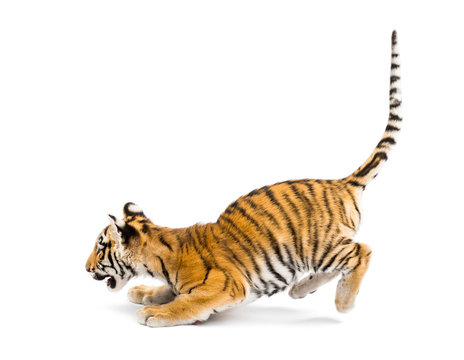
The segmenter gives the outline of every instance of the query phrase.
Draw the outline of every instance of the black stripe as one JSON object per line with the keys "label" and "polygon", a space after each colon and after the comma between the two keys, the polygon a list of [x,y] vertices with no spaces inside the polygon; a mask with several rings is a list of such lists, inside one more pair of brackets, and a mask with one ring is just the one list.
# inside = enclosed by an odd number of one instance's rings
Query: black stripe
{"label": "black stripe", "polygon": [[135,276],[137,275],[136,271],[132,268],[132,266],[127,264],[123,262],[124,265],[127,271],[128,269],[134,277]]}
{"label": "black stripe", "polygon": [[[289,261],[293,267],[294,270],[295,268],[296,270],[297,266],[293,257],[287,244],[283,244],[283,246],[289,260]],[[294,276],[296,272],[294,271],[292,272],[293,276]]]}
{"label": "black stripe", "polygon": [[267,294],[269,298],[270,297],[274,295],[281,290],[280,289],[279,287],[275,287],[273,291]]}
{"label": "black stripe", "polygon": [[224,216],[220,219],[228,223],[235,231],[239,236],[241,236],[254,251],[257,252],[256,246],[255,245],[248,236],[248,235],[243,232],[235,223],[235,222],[225,216]]}
{"label": "black stripe", "polygon": [[[313,235],[314,233],[313,239],[314,243],[311,256],[311,265],[314,270],[315,260],[317,259],[315,259],[319,245],[319,231],[317,221],[314,221],[314,230]],[[309,193],[314,197],[313,187],[310,183],[306,183],[304,184],[307,188]],[[323,221],[323,217],[318,201],[315,200],[314,203],[317,207],[319,211],[321,223]],[[304,194],[302,195],[306,198]],[[309,199],[308,201],[310,203],[311,203]]]}
{"label": "black stripe", "polygon": [[[229,279],[229,273],[223,267],[219,266],[214,255],[209,246],[209,242],[207,240],[204,245],[204,247],[208,252],[210,255],[214,265],[214,267],[218,269],[223,272],[227,279],[228,277]],[[213,239],[218,240],[217,236],[214,232],[214,224],[210,226],[205,228],[205,233],[209,227],[209,229],[212,235]],[[226,255],[230,256],[229,255],[229,253],[233,253],[233,252],[228,246],[224,246],[228,249],[228,252]],[[220,245],[225,245],[222,241]]]}
{"label": "black stripe", "polygon": [[346,190],[348,193],[351,199],[356,211],[357,211],[359,219],[360,221],[361,217],[361,214],[359,208],[358,208],[356,200],[354,196],[348,188]]}
{"label": "black stripe", "polygon": [[141,231],[146,234],[149,232],[150,228],[147,223],[143,223]]}
{"label": "black stripe", "polygon": [[327,256],[332,250],[336,250],[342,242],[346,242],[347,240],[348,239],[342,236],[339,239],[334,245],[333,242],[334,237],[333,235],[328,245],[329,252],[328,250],[327,254],[320,260],[318,268],[322,271],[326,270],[328,266],[330,266],[335,259],[336,256],[342,252],[344,248],[343,248],[339,251],[337,253],[334,257],[329,260],[329,265],[324,266],[322,267],[326,255]]}
{"label": "black stripe", "polygon": [[[360,247],[359,243],[355,243],[355,247],[352,249],[355,250],[355,254],[352,256],[346,259],[341,266],[341,268],[343,268],[348,264],[350,260],[359,256]],[[352,252],[351,250],[350,254]]]}
{"label": "black stripe", "polygon": [[183,243],[183,238],[182,240],[179,234],[177,234],[175,235],[176,241],[177,241],[179,246],[181,247]]}
{"label": "black stripe", "polygon": [[396,142],[394,138],[390,137],[388,137],[381,139],[381,141],[377,144],[377,148],[379,148],[383,146],[383,145],[387,143],[390,144],[396,144]]}
{"label": "black stripe", "polygon": [[292,280],[296,273],[295,268],[293,261],[292,263],[285,262],[285,261],[282,254],[277,240],[272,233],[268,233],[270,240],[271,238],[271,244],[273,251],[277,256],[277,258],[281,265],[287,269],[291,275]]}
{"label": "black stripe", "polygon": [[267,186],[263,188],[264,190],[265,195],[267,196],[271,203],[272,204],[278,207],[281,212],[283,211],[281,204],[277,201],[271,189]]}
{"label": "black stripe", "polygon": [[[216,262],[216,259],[214,255],[209,246],[209,242],[205,241],[203,243],[202,241],[203,249],[205,250],[209,253],[210,257],[209,258],[213,264],[214,268],[215,268],[220,271],[224,274],[225,280],[223,290],[224,292],[227,287],[230,281],[230,276],[228,271],[227,271],[221,266]],[[199,227],[194,228],[199,239],[202,238],[206,238],[206,233],[208,229],[207,225],[206,227],[202,227],[203,232],[203,236],[199,233],[200,229]],[[205,265],[207,266],[208,273],[210,269],[210,264],[209,266],[210,261],[209,260],[207,265],[205,261]],[[214,235],[212,228],[211,229],[211,233]],[[202,255],[199,251],[199,255],[202,256]]]}
{"label": "black stripe", "polygon": [[199,232],[199,226],[194,226],[190,228],[190,232],[189,232],[191,243],[194,247],[196,251],[200,251],[196,245],[197,241],[199,246],[201,243],[201,235]]}
{"label": "black stripe", "polygon": [[263,190],[261,188],[253,190],[246,195],[244,196],[247,197],[251,197],[260,193]]}
{"label": "black stripe", "polygon": [[203,280],[202,283],[205,284],[207,280],[210,273],[211,269],[208,268],[205,275]]}
{"label": "black stripe", "polygon": [[350,180],[346,183],[356,187],[362,187],[363,191],[366,187],[366,186],[362,184],[359,183],[359,182],[352,180]]}
{"label": "black stripe", "polygon": [[98,256],[99,252],[102,254],[101,259],[105,259],[105,258],[107,255],[107,253],[111,247],[111,242],[107,243],[105,243],[101,245],[102,247],[99,251],[97,246],[97,254]]}
{"label": "black stripe", "polygon": [[260,274],[260,270],[255,260],[255,256],[254,255],[248,247],[244,246],[240,240],[231,232],[226,230],[226,235],[230,235],[235,242],[243,249],[248,256],[252,262],[254,269],[256,273]]}
{"label": "black stripe", "polygon": [[247,292],[243,284],[244,283],[240,283],[240,285],[244,299],[246,296]]}
{"label": "black stripe", "polygon": [[350,223],[349,218],[348,220],[347,211],[343,200],[340,196],[338,199],[339,200],[339,204],[338,207],[341,215],[342,221],[343,224],[349,228],[356,230],[354,224]]}
{"label": "black stripe", "polygon": [[[353,247],[343,258],[338,261],[338,265],[336,266],[335,270],[337,270],[343,267],[344,263],[348,256],[355,251],[355,247]],[[350,259],[352,258],[351,256]]]}
{"label": "black stripe", "polygon": [[[265,191],[266,196],[271,200],[271,203],[278,207],[278,208],[284,217],[286,221],[287,228],[289,229],[292,234],[292,236],[293,244],[296,250],[296,251],[298,255],[297,244],[297,235],[292,223],[287,213],[284,209],[282,205],[280,203],[275,197],[274,193],[271,189],[267,187]],[[298,264],[297,262],[298,268],[300,271],[300,268]]]}
{"label": "black stripe", "polygon": [[173,288],[173,285],[170,279],[169,274],[161,257],[159,256],[157,256],[161,264],[162,270],[163,275],[166,280],[167,281],[170,288]]}
{"label": "black stripe", "polygon": [[226,245],[222,244],[227,250],[226,255],[230,260],[234,261],[242,267],[237,267],[237,268],[245,277],[251,285],[253,283],[252,276],[245,264],[239,259],[233,250]]}
{"label": "black stripe", "polygon": [[108,257],[111,267],[115,269],[113,258],[111,252],[108,251]]}
{"label": "black stripe", "polygon": [[344,250],[344,248],[342,249],[330,258],[329,262],[323,266],[320,270],[323,272],[330,267],[335,260],[338,255]]}
{"label": "black stripe", "polygon": [[[297,199],[304,204],[304,208],[306,216],[307,222],[307,233],[308,243],[310,242],[311,236],[311,229],[313,212],[312,205],[309,200],[305,197],[303,193],[299,190],[295,184],[291,184],[290,187],[294,194]],[[309,270],[308,257],[303,256],[303,262],[306,270]],[[302,248],[302,253],[304,256],[304,251]],[[302,245],[303,243],[303,236],[302,238]]]}
{"label": "black stripe", "polygon": [[[273,234],[268,228],[263,225],[264,231],[266,231],[266,235],[261,228],[260,224],[257,223],[241,206],[237,206],[236,209],[238,211],[250,222],[251,222],[261,235],[262,237],[266,237],[270,240],[272,248],[280,263],[290,271],[293,275],[295,274],[294,270],[290,268],[283,258],[281,252],[278,241]],[[264,256],[267,256],[263,248],[258,244],[258,248],[259,247]]]}
{"label": "black stripe", "polygon": [[[329,204],[327,195],[327,191],[324,187],[323,192],[323,196],[324,204],[329,216],[329,222],[326,229],[324,234],[324,238],[326,238],[330,232],[333,222],[333,213],[330,208],[330,204]],[[323,253],[320,258],[318,263],[315,268],[315,271],[320,268],[321,265],[327,255],[331,250],[332,249],[331,242],[333,240],[330,240],[328,244],[326,245]],[[331,239],[335,236],[333,234]],[[314,261],[316,260],[314,256]]]}
{"label": "black stripe", "polygon": [[402,105],[402,101],[401,101],[397,99],[392,99],[392,101],[389,106],[390,109],[394,109],[400,107]]}
{"label": "black stripe", "polygon": [[172,252],[173,252],[173,250],[170,244],[166,242],[163,235],[161,234],[159,234],[158,237],[159,241]]}
{"label": "black stripe", "polygon": [[400,129],[398,127],[391,125],[387,125],[386,130],[387,131],[399,131]]}
{"label": "black stripe", "polygon": [[[313,240],[315,243],[315,247],[313,247],[313,251],[311,261],[312,262],[311,267],[314,262],[312,260],[315,255],[314,251],[317,250],[318,237],[318,233],[317,222],[314,218],[315,218],[313,208],[313,203],[308,199],[303,191],[298,191],[298,195],[302,200],[305,204],[306,211],[307,215],[308,237],[308,247],[311,243],[313,233],[315,238]],[[310,194],[312,194],[313,190],[311,183],[305,183],[306,187],[307,187]],[[309,266],[308,262],[309,256],[304,259],[305,266],[309,271]],[[316,200],[315,203],[319,208],[319,206]],[[314,233],[312,230],[314,227]]]}
{"label": "black stripe", "polygon": [[315,232],[314,243],[311,256],[311,265],[315,272],[317,270],[315,265],[316,263],[316,257],[319,246],[318,229],[317,224],[315,227]]}
{"label": "black stripe", "polygon": [[361,247],[359,243],[356,243],[356,252],[355,256],[359,256],[360,251]]}
{"label": "black stripe", "polygon": [[374,169],[379,165],[382,160],[387,160],[387,154],[384,152],[377,152],[369,163],[368,163],[362,168],[358,171],[353,174],[356,177],[363,177],[367,175]]}
{"label": "black stripe", "polygon": [[[217,268],[221,270],[222,270],[217,264],[213,255],[207,245],[207,242],[205,242],[199,241],[203,238],[202,237],[200,233],[200,228],[197,226],[193,227],[193,228],[198,244],[194,241],[190,241],[194,249],[195,250],[202,261],[204,266],[207,271],[212,268],[212,264],[211,263]],[[205,257],[202,250],[205,250],[209,252],[210,256],[209,258]],[[193,238],[193,235],[191,231],[190,233],[190,237]]]}
{"label": "black stripe", "polygon": [[144,264],[144,266],[146,270],[149,274],[150,276],[154,277],[154,273],[147,267],[148,266]]}
{"label": "black stripe", "polygon": [[390,83],[392,83],[396,81],[400,80],[400,77],[396,75],[391,75],[390,78]]}
{"label": "black stripe", "polygon": [[392,70],[395,69],[399,68],[401,66],[399,64],[391,63],[391,68]]}
{"label": "black stripe", "polygon": [[115,259],[121,271],[121,275],[124,279],[125,273],[124,267],[125,268],[124,264],[120,260],[115,257]]}
{"label": "black stripe", "polygon": [[389,121],[402,121],[402,118],[399,116],[395,114],[390,113],[389,117]]}
{"label": "black stripe", "polygon": [[209,226],[207,228],[209,229],[213,239],[217,240],[217,236],[214,232],[214,226],[213,224],[209,224]]}
{"label": "black stripe", "polygon": [[249,198],[246,197],[242,199],[255,210],[263,214],[279,228],[280,228],[279,224],[276,218],[262,206],[257,204]]}
{"label": "black stripe", "polygon": [[328,213],[329,217],[329,222],[327,226],[326,232],[326,236],[329,233],[333,223],[333,213],[330,207],[329,200],[328,202],[327,192],[325,188],[324,188],[323,192],[323,196],[324,204]]}
{"label": "black stripe", "polygon": [[262,246],[258,244],[258,245],[261,250],[263,254],[267,269],[272,273],[272,275],[280,281],[284,283],[286,285],[288,285],[288,283],[286,279],[280,274],[276,271],[271,262],[268,255],[262,247]]}
{"label": "black stripe", "polygon": [[291,200],[288,194],[284,193],[283,192],[283,196],[284,198],[290,206],[295,214],[297,215],[298,220],[298,224],[300,227],[301,223],[301,217],[299,211],[297,207]]}
{"label": "black stripe", "polygon": [[259,223],[249,214],[247,213],[245,209],[238,205],[236,208],[236,210],[240,212],[247,220],[247,221],[251,222],[258,231],[259,233],[260,231],[261,235],[264,235],[261,229],[261,227]]}
{"label": "black stripe", "polygon": [[316,267],[316,271],[320,268],[325,258],[332,249],[331,245],[329,244],[328,243],[325,247],[324,252],[322,254]]}
{"label": "black stripe", "polygon": [[228,206],[225,211],[226,214],[230,214],[235,208],[237,205],[237,200],[235,201]]}
{"label": "black stripe", "polygon": [[[296,215],[298,219],[297,218],[298,221],[296,229],[302,229],[301,223],[302,224],[300,213],[296,205],[293,203],[288,195],[284,193],[283,196],[287,203],[289,204],[293,211]],[[295,237],[296,241],[294,242],[298,245],[297,254],[304,263],[303,241],[303,235],[301,232],[298,237],[297,233],[296,235],[296,230],[295,231]],[[289,216],[288,220],[292,228],[294,228],[294,225]]]}
{"label": "black stripe", "polygon": [[178,276],[180,268],[179,266],[176,271],[175,281],[176,287],[174,290],[179,293],[180,288],[179,290],[178,288]]}
{"label": "black stripe", "polygon": [[108,274],[108,271],[105,269],[111,269],[113,270],[118,274],[115,268],[110,266],[104,265],[102,265],[102,269],[101,270],[107,274]]}
{"label": "black stripe", "polygon": [[295,268],[294,264],[290,264],[294,266],[290,266],[284,259],[278,241],[275,237],[272,232],[268,230],[267,234],[269,239],[270,240],[272,249],[278,260],[281,264],[283,266],[291,273],[292,277],[295,275]]}
{"label": "black stripe", "polygon": [[226,229],[225,228],[226,234],[226,235],[230,235],[235,242],[243,249],[250,259],[251,261],[256,274],[263,285],[266,286],[266,284],[262,278],[261,277],[261,271],[259,267],[256,262],[254,254],[251,251],[248,247],[244,246],[240,240],[230,231]]}
{"label": "black stripe", "polygon": [[360,266],[361,262],[361,258],[359,256],[357,264],[351,269],[348,271],[346,275],[351,274],[349,273],[353,272]]}
{"label": "black stripe", "polygon": [[224,282],[224,285],[222,291],[225,291],[227,288],[229,284],[230,280],[230,278],[226,272],[223,272],[226,278]]}

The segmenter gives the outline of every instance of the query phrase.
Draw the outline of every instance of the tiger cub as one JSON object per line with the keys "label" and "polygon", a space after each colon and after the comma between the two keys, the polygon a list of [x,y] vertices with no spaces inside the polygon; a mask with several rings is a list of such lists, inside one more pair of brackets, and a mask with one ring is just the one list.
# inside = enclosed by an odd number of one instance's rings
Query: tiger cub
{"label": "tiger cub", "polygon": [[368,159],[348,177],[336,180],[293,180],[262,187],[240,198],[228,206],[215,223],[198,224],[185,228],[174,229],[158,226],[150,221],[139,207],[129,202],[123,208],[124,220],[109,215],[109,224],[100,234],[85,267],[95,280],[106,279],[108,290],[120,290],[132,277],[147,275],[161,280],[165,285],[155,287],[142,285],[131,288],[128,293],[129,301],[146,306],[136,312],[138,321],[151,327],[169,326],[195,323],[206,320],[212,314],[237,305],[248,303],[264,295],[269,296],[288,288],[291,298],[302,298],[339,275],[335,301],[337,311],[346,312],[352,308],[372,254],[369,246],[353,241],[361,216],[359,204],[360,197],[367,184],[378,174],[396,140],[402,121],[401,113],[400,72],[396,32],[392,32],[390,92],[390,112],[385,133]]}

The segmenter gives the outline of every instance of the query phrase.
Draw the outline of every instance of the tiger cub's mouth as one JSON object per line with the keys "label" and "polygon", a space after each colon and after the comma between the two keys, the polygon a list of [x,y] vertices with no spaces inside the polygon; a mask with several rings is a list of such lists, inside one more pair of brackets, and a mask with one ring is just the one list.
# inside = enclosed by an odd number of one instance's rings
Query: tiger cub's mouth
{"label": "tiger cub's mouth", "polygon": [[116,285],[116,281],[114,277],[110,276],[111,277],[107,278],[106,282],[107,286],[111,288],[112,289],[114,289]]}
{"label": "tiger cub's mouth", "polygon": [[106,278],[106,282],[107,286],[113,289],[116,287],[116,280],[113,276],[107,275],[102,275],[95,273],[94,273],[92,277],[96,280],[99,281],[105,280]]}

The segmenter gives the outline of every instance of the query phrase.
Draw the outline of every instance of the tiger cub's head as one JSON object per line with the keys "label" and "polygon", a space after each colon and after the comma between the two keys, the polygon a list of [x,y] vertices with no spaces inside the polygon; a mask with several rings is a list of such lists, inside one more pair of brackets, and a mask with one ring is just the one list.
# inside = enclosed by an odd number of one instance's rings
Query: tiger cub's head
{"label": "tiger cub's head", "polygon": [[125,220],[129,218],[133,219],[139,216],[145,218],[145,216],[140,208],[136,205],[132,203],[127,203],[124,207],[124,220],[121,220],[112,215],[109,215],[110,225],[104,228],[97,238],[95,245],[86,263],[86,269],[95,280],[106,280],[107,288],[111,291],[116,291],[121,289],[129,280],[137,275],[136,270],[136,258],[140,235],[138,231]]}

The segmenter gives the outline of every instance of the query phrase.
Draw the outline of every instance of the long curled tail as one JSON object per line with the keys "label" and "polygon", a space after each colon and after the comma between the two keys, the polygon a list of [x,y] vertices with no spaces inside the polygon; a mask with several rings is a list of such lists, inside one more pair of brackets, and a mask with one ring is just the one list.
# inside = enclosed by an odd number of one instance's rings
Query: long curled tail
{"label": "long curled tail", "polygon": [[354,186],[364,188],[372,179],[376,177],[380,169],[387,159],[391,149],[396,142],[396,138],[401,127],[402,122],[401,109],[402,100],[400,86],[400,65],[396,31],[393,31],[392,36],[391,72],[390,79],[390,109],[387,127],[382,138],[368,159],[354,172],[345,179],[349,184]]}

